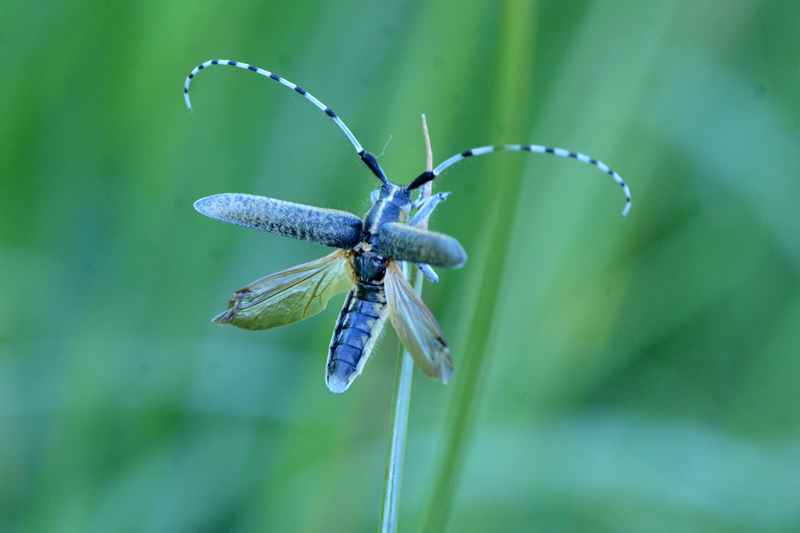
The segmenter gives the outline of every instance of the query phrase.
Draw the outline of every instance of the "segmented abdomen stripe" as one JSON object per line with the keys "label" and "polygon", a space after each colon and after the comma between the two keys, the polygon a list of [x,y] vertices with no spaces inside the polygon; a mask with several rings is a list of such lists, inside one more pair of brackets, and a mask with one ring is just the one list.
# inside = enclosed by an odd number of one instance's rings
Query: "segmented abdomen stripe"
{"label": "segmented abdomen stripe", "polygon": [[300,87],[289,81],[268,71],[262,69],[248,64],[235,61],[225,60],[210,60],[200,65],[193,70],[186,79],[185,86],[185,98],[188,109],[192,112],[192,108],[189,97],[189,88],[191,80],[198,73],[202,70],[212,65],[228,65],[252,71],[276,81],[302,95],[333,119],[347,136],[359,154],[363,156],[365,152],[363,148],[354,135],[338,116],[329,108],[313,96]]}
{"label": "segmented abdomen stripe", "polygon": [[626,200],[626,204],[620,216],[625,217],[630,209],[631,203],[631,195],[628,187],[619,175],[602,162],[580,153],[571,152],[560,148],[552,148],[536,145],[505,145],[503,146],[488,146],[475,148],[454,156],[448,159],[439,165],[432,171],[433,177],[437,176],[445,169],[469,157],[482,155],[497,151],[505,150],[510,151],[526,151],[538,153],[546,153],[556,155],[562,157],[574,158],[581,162],[593,165],[602,171],[608,174],[622,187]]}

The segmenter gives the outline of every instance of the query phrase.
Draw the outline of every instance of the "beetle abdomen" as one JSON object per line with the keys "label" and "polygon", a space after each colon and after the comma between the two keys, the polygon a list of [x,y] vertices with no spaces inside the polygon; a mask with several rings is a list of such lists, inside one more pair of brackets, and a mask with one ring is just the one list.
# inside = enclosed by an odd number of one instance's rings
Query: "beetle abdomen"
{"label": "beetle abdomen", "polygon": [[356,286],[348,294],[333,333],[328,356],[326,382],[330,390],[335,393],[343,393],[361,372],[381,331],[388,314],[383,284],[356,282]]}

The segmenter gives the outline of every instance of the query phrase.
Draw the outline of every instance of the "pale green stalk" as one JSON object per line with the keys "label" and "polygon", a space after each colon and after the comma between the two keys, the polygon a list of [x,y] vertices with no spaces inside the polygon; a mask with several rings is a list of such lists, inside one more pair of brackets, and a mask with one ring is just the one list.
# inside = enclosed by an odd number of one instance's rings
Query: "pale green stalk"
{"label": "pale green stalk", "polygon": [[[409,353],[401,344],[394,387],[392,410],[390,425],[390,434],[387,457],[380,528],[381,532],[392,532],[396,531],[399,508],[399,501],[403,461],[405,448],[410,397],[414,363]],[[417,274],[414,285],[417,295],[421,294],[422,276]]]}
{"label": "pale green stalk", "polygon": [[[390,435],[388,447],[380,526],[380,531],[384,533],[396,532],[399,508],[399,500],[407,427],[413,369],[413,361],[409,353],[401,343],[393,395],[392,412],[390,423]],[[422,118],[427,154],[427,171],[431,171],[433,167],[432,152],[424,113]],[[416,294],[421,297],[423,276],[413,268],[411,270],[417,273],[414,277],[414,286]],[[423,197],[428,198],[431,193],[431,181],[423,186]],[[427,220],[420,227],[427,230]]]}

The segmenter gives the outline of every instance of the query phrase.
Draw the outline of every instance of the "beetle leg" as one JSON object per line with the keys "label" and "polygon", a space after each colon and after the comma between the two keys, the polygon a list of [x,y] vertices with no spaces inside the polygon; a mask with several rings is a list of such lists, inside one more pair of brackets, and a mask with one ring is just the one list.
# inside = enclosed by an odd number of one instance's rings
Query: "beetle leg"
{"label": "beetle leg", "polygon": [[416,265],[421,271],[432,283],[436,283],[439,281],[439,277],[432,268],[428,264],[422,263],[415,263]]}
{"label": "beetle leg", "polygon": [[424,199],[419,199],[411,206],[419,210],[412,219],[409,224],[415,227],[419,226],[428,219],[437,205],[451,194],[450,192],[441,192]]}

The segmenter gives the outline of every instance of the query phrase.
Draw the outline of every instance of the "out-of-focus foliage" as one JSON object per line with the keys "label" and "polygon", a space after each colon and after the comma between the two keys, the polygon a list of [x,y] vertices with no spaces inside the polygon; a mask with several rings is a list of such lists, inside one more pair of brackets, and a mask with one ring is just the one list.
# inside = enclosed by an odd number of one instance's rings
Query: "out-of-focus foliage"
{"label": "out-of-focus foliage", "polygon": [[800,6],[795,0],[606,1],[316,2],[6,2],[0,20],[0,392],[0,531],[373,531],[377,527],[397,338],[389,331],[357,383],[343,396],[331,396],[324,384],[324,361],[340,298],[317,317],[276,331],[251,332],[210,324],[233,291],[262,276],[323,256],[327,249],[209,220],[192,210],[193,200],[219,192],[245,192],[362,214],[376,183],[334,123],[300,96],[252,73],[222,66],[202,72],[192,84],[194,114],[184,107],[181,85],[191,68],[210,58],[251,61],[298,83],[337,112],[396,182],[407,183],[425,169],[420,113],[427,114],[436,160],[485,144],[532,143],[560,146],[599,157],[622,174],[634,193],[631,215],[621,222],[622,193],[609,177],[587,165],[548,156],[504,152],[470,160],[438,177],[437,188],[454,192],[438,209],[430,228],[458,237],[470,258],[464,270],[439,272],[442,282],[423,291],[451,346],[457,374],[446,387],[417,375],[414,383],[400,517],[402,531],[445,525],[450,531],[784,531],[800,529]]}

